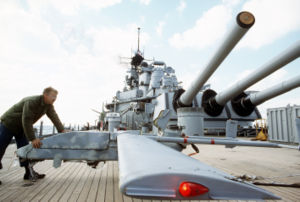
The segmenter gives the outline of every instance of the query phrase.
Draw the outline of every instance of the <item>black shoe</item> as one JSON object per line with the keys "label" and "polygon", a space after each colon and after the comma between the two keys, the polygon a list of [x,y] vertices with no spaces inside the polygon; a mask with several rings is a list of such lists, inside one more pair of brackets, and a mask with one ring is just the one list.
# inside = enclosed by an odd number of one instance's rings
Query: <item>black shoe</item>
{"label": "black shoe", "polygon": [[45,178],[46,175],[44,174],[40,174],[34,171],[33,170],[35,177],[36,175],[37,179],[41,179]]}
{"label": "black shoe", "polygon": [[31,172],[26,172],[24,175],[23,179],[25,180],[29,180],[34,182],[35,181],[38,179],[42,179],[47,175],[43,174],[40,174],[34,171],[33,172],[34,175],[33,176],[29,173]]}
{"label": "black shoe", "polygon": [[37,178],[36,177],[31,175],[30,172],[26,172],[24,175],[23,179],[26,180],[36,181]]}
{"label": "black shoe", "polygon": [[2,184],[1,180],[0,182],[0,186]]}

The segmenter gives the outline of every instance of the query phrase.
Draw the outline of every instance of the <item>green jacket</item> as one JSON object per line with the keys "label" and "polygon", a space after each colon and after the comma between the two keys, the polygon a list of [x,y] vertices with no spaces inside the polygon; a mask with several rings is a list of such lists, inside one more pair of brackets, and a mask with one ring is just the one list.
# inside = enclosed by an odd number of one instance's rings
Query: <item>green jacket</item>
{"label": "green jacket", "polygon": [[59,132],[63,132],[64,128],[55,110],[53,105],[44,103],[43,95],[39,95],[37,96],[32,96],[24,98],[19,102],[13,106],[1,116],[1,123],[6,127],[12,132],[16,134],[22,133],[24,132],[28,140],[31,141],[35,139],[35,136],[33,128],[33,124],[38,120],[46,113],[55,126]]}

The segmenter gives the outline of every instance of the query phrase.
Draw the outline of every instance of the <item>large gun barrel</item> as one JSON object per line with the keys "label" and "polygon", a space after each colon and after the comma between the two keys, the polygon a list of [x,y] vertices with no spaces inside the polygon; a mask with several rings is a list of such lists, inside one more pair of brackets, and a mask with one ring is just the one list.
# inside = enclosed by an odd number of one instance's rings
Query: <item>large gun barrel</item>
{"label": "large gun barrel", "polygon": [[282,53],[277,56],[270,61],[259,68],[253,73],[246,78],[238,82],[224,91],[218,94],[211,90],[205,91],[202,100],[202,105],[207,113],[213,116],[219,115],[222,111],[225,104],[230,100],[235,99],[243,94],[243,91],[249,87],[285,65],[296,59],[300,56],[300,40],[296,44],[290,47]]}
{"label": "large gun barrel", "polygon": [[300,75],[297,76],[289,80],[287,80],[281,83],[270,88],[269,88],[257,93],[251,94],[250,95],[246,100],[250,100],[253,105],[259,105],[270,99],[280,95],[293,89],[296,88],[300,87]]}
{"label": "large gun barrel", "polygon": [[259,68],[252,74],[247,78],[242,80],[238,82],[234,85],[226,90],[218,94],[215,99],[218,104],[223,105],[228,101],[233,98],[235,97],[246,89],[275,71],[296,59],[300,56],[300,42],[299,40],[296,44],[289,48],[285,51],[271,60],[271,61]]}
{"label": "large gun barrel", "polygon": [[247,116],[251,114],[254,110],[256,106],[261,104],[268,100],[280,95],[293,89],[296,88],[300,87],[300,75],[297,76],[292,78],[293,79],[288,80],[264,90],[256,93],[253,93],[249,95],[244,94],[244,96],[240,96],[237,98],[231,101],[232,106],[234,110],[238,115],[243,116]]}
{"label": "large gun barrel", "polygon": [[192,102],[194,98],[205,83],[230,52],[235,46],[238,42],[255,22],[255,18],[251,13],[247,12],[242,12],[237,15],[236,22],[232,29],[224,40],[220,47],[218,48],[216,52],[204,68],[203,72],[200,73],[192,83],[190,87],[182,94],[177,102],[178,106],[189,106]]}

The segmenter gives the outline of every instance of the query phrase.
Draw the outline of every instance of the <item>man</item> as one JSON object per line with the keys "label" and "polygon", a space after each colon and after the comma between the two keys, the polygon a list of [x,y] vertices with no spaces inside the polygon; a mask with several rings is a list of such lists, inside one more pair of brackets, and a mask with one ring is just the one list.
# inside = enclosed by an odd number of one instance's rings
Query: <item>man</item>
{"label": "man", "polygon": [[[43,90],[43,95],[33,96],[23,98],[21,101],[14,105],[7,111],[1,116],[0,129],[0,167],[2,167],[1,161],[7,147],[11,141],[13,137],[15,137],[17,148],[19,148],[29,144],[30,140],[34,148],[40,148],[42,144],[41,140],[35,137],[33,126],[34,123],[38,120],[45,114],[49,117],[59,132],[65,132],[64,128],[54,108],[53,104],[57,97],[58,91],[51,87],[49,87]],[[25,168],[24,180],[31,180],[36,178],[40,179],[45,177],[45,174],[38,174],[36,171],[30,172],[29,164],[27,160],[20,160],[20,166]]]}

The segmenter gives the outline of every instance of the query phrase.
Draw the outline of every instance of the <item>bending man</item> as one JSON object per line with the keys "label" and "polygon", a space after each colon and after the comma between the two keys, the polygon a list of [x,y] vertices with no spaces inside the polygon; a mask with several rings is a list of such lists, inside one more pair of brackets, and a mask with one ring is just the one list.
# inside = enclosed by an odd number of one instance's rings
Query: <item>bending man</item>
{"label": "bending man", "polygon": [[[54,108],[53,103],[55,102],[58,92],[58,91],[51,87],[44,89],[44,90],[42,95],[32,96],[23,98],[21,101],[14,105],[7,111],[1,116],[0,131],[0,168],[2,167],[1,162],[3,156],[7,147],[11,141],[13,137],[15,137],[17,148],[19,148],[29,144],[30,140],[34,148],[39,148],[42,144],[41,140],[35,137],[33,126],[33,124],[41,118],[45,114],[49,117],[59,132],[65,132],[64,128]],[[27,160],[20,161],[20,166],[25,168],[24,179],[28,179],[31,180],[36,178],[40,179],[45,177],[45,174],[38,174],[36,171],[30,172],[29,164]]]}

